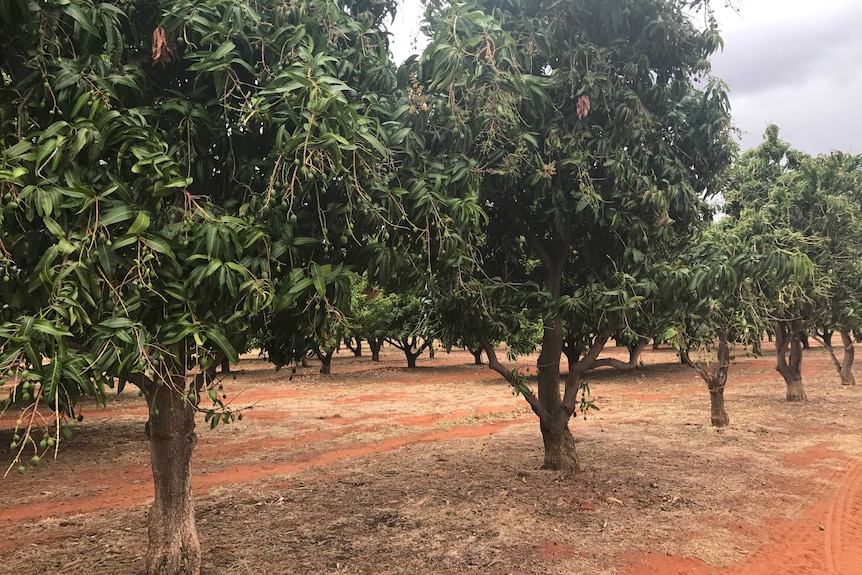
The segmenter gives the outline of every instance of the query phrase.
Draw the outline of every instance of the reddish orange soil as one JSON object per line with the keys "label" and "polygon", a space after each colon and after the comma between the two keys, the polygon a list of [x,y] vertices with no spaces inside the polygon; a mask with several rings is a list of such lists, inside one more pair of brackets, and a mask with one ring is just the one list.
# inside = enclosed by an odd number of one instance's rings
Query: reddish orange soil
{"label": "reddish orange soil", "polygon": [[[250,357],[224,383],[235,407],[249,408],[242,422],[199,432],[194,481],[206,574],[323,573],[438,575],[447,573],[643,575],[862,575],[862,390],[839,385],[827,357],[817,349],[807,351],[803,367],[810,400],[802,405],[787,404],[771,358],[742,358],[732,369],[726,397],[732,425],[718,433],[709,426],[708,393],[690,369],[677,365],[672,350],[646,351],[643,368],[631,373],[602,370],[588,375],[592,393],[601,410],[572,422],[584,471],[571,477],[540,471],[541,442],[534,416],[496,375],[462,351],[421,360],[418,370],[402,369],[404,359],[389,349],[379,365],[364,358],[336,357],[333,377],[319,376],[315,367],[301,369],[293,379]],[[3,503],[0,507],[0,556],[9,573],[138,574],[146,536],[144,513],[152,495],[142,401],[128,390],[104,408],[85,409],[86,419],[56,460],[3,480]],[[0,444],[7,443],[15,414],[0,419]],[[528,367],[535,357],[518,362]]]}

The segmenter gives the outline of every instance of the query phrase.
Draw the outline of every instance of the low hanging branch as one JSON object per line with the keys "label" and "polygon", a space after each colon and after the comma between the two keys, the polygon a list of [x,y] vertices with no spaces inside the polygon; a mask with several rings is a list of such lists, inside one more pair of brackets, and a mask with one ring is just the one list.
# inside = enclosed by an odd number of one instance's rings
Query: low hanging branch
{"label": "low hanging branch", "polygon": [[549,421],[550,415],[530,388],[526,385],[526,378],[516,369],[510,370],[500,362],[495,349],[488,339],[484,329],[484,324],[481,318],[477,316],[474,319],[476,329],[477,337],[482,348],[485,352],[488,358],[489,368],[495,371],[508,381],[510,385],[514,388],[515,393],[522,395],[526,400],[535,414],[543,421]]}
{"label": "low hanging branch", "polygon": [[630,353],[630,358],[627,363],[616,358],[609,357],[596,360],[591,369],[602,367],[611,367],[618,370],[625,371],[631,371],[637,368],[639,359],[642,352],[649,343],[649,337],[640,339],[635,347]]}

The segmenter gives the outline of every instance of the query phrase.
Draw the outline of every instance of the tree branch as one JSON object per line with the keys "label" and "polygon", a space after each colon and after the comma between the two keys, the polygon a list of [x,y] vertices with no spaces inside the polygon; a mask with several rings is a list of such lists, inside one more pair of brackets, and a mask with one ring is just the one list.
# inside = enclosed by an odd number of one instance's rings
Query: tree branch
{"label": "tree branch", "polygon": [[575,365],[569,365],[569,369],[565,381],[565,389],[562,404],[564,408],[570,414],[574,413],[578,392],[580,388],[580,379],[583,374],[594,367],[598,357],[612,333],[611,328],[606,328],[597,334],[590,347],[581,359]]}
{"label": "tree branch", "polygon": [[[515,373],[500,362],[495,349],[488,339],[484,331],[484,324],[478,315],[475,320],[478,341],[488,357],[488,367],[498,373],[512,385],[515,386]],[[548,421],[550,416],[546,409],[541,404],[536,396],[530,389],[525,390],[519,390],[526,400],[535,414],[543,421]]]}

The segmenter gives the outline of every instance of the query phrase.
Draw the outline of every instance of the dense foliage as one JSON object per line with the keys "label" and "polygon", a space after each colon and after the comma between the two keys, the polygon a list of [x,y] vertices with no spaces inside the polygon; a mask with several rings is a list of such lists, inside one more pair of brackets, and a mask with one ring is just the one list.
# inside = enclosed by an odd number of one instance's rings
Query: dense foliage
{"label": "dense foliage", "polygon": [[[421,60],[420,78],[448,98],[447,127],[451,127],[451,149],[468,152],[481,176],[480,204],[489,216],[477,281],[487,287],[487,278],[498,278],[513,288],[507,296],[499,289],[495,297],[512,297],[512,307],[530,309],[545,319],[537,398],[521,382],[521,377],[491,358],[491,364],[523,393],[540,420],[546,446],[546,467],[566,469],[577,466],[567,423],[576,407],[580,373],[592,366],[607,339],[626,324],[626,316],[656,292],[650,269],[681,246],[708,214],[702,196],[716,192],[717,177],[732,157],[727,99],[719,81],[695,81],[709,74],[709,55],[721,45],[713,25],[700,30],[690,18],[693,3],[681,1],[629,1],[569,0],[561,2],[514,0],[503,2],[430,3],[427,30],[432,39]],[[559,390],[560,360],[565,338],[581,360],[571,366],[562,398]]]}

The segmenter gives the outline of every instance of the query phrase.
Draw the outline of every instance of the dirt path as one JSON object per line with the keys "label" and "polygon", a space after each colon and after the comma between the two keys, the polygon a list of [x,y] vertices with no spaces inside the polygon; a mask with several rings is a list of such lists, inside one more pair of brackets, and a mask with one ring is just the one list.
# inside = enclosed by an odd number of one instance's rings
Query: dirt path
{"label": "dirt path", "polygon": [[[674,364],[671,350],[647,354],[645,368],[633,374],[603,371],[589,375],[600,412],[572,423],[586,471],[570,478],[536,470],[542,451],[535,420],[523,401],[512,397],[508,387],[464,352],[442,355],[417,370],[402,370],[403,359],[390,352],[378,366],[362,358],[338,358],[331,379],[303,369],[293,380],[251,360],[225,385],[239,406],[253,405],[241,424],[201,431],[195,461],[198,520],[205,554],[204,574],[288,574],[325,573],[438,575],[447,573],[643,575],[862,575],[862,411],[857,390],[838,385],[827,358],[815,350],[806,354],[805,371],[810,401],[803,405],[788,405],[770,359],[743,359],[733,368],[727,399],[732,425],[720,434],[708,427],[708,395],[691,371]],[[88,411],[82,428],[58,460],[4,480],[0,511],[0,559],[14,573],[138,574],[145,541],[144,514],[152,492],[141,400],[128,393],[113,399],[107,410]],[[9,420],[0,420],[0,441],[9,430]]]}

